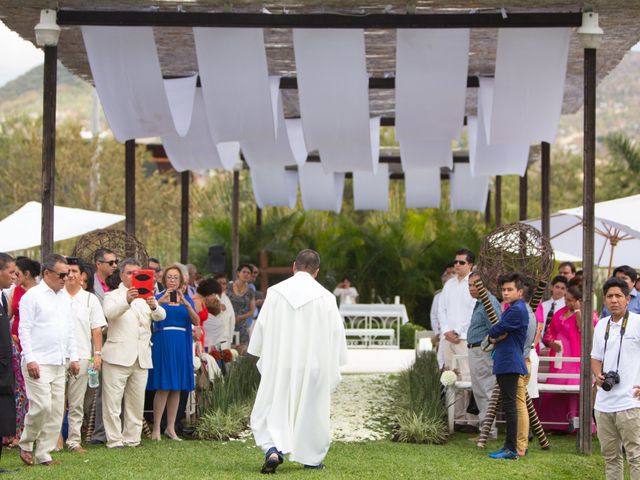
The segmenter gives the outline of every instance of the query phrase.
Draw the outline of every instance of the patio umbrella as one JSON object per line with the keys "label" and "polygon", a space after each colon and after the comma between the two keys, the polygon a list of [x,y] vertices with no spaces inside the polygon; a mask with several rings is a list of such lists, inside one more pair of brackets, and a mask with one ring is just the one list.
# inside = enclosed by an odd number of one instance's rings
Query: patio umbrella
{"label": "patio umbrella", "polygon": [[[635,268],[640,267],[640,219],[637,214],[640,208],[640,194],[608,201],[595,203],[595,264],[602,267],[607,267],[609,276],[614,265],[628,265]],[[582,257],[582,251],[583,207],[578,207],[562,210],[550,216],[550,237],[551,243],[558,257],[565,256]],[[540,230],[541,226],[541,219],[524,221]]]}
{"label": "patio umbrella", "polygon": [[[41,204],[37,202],[28,202],[19,209],[0,221],[0,252],[10,252],[39,246],[41,241]],[[73,208],[54,206],[54,241],[62,240],[75,237],[96,229],[105,228],[126,219],[121,215]]]}

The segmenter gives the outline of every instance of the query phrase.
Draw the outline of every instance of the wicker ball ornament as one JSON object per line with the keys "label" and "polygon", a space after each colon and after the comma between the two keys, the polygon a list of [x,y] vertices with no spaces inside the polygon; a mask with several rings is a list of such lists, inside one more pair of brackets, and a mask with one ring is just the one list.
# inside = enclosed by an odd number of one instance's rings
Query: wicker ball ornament
{"label": "wicker ball ornament", "polygon": [[73,251],[74,256],[91,265],[94,263],[93,258],[94,252],[99,248],[107,248],[113,251],[119,260],[129,257],[133,257],[139,260],[143,266],[148,263],[148,254],[143,244],[132,235],[123,230],[107,229],[97,229],[81,236],[77,242]]}
{"label": "wicker ball ornament", "polygon": [[485,237],[480,252],[478,270],[484,284],[495,296],[498,292],[497,279],[502,274],[515,271],[522,273],[536,282],[549,281],[554,265],[554,256],[553,249],[548,239],[542,236],[540,231],[529,225],[521,223],[513,223],[496,228]]}

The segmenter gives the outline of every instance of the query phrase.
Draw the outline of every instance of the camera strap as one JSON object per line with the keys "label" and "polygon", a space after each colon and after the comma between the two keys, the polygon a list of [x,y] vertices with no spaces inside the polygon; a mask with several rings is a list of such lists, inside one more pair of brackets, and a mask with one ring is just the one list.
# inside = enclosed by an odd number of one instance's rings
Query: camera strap
{"label": "camera strap", "polygon": [[[623,338],[626,331],[629,315],[629,310],[627,309],[625,313],[624,317],[622,321],[620,333],[620,346],[617,358],[616,369],[617,374],[619,366]],[[609,337],[610,331],[610,327],[612,322],[611,317],[607,324],[604,339],[605,340],[603,356],[603,372],[604,370],[604,362],[606,358],[606,354],[607,342]]]}

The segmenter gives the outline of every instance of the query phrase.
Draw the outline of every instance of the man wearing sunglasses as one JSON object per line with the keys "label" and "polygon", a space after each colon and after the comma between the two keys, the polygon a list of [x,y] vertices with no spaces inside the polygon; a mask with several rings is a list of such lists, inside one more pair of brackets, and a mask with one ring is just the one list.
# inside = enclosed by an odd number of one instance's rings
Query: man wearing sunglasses
{"label": "man wearing sunglasses", "polygon": [[110,290],[106,283],[106,279],[114,273],[118,267],[118,262],[116,254],[111,250],[107,248],[99,248],[94,253],[94,258],[96,270],[94,278],[94,292],[102,304],[105,294],[110,291]]}
{"label": "man wearing sunglasses", "polygon": [[[438,306],[438,316],[440,323],[440,328],[444,338],[441,347],[444,351],[444,359],[445,369],[452,369],[453,356],[460,355],[468,356],[467,332],[476,302],[470,295],[468,283],[469,274],[472,270],[475,259],[474,253],[467,249],[459,249],[456,253],[454,263],[454,277],[447,281],[444,285]],[[458,392],[455,407],[455,419],[458,424],[475,420],[465,412],[469,397],[468,392]],[[462,381],[470,381],[470,376],[468,363],[463,359],[456,364]],[[464,426],[462,431],[472,428]]]}
{"label": "man wearing sunglasses", "polygon": [[22,369],[29,401],[29,410],[25,419],[23,432],[19,443],[21,460],[28,465],[38,464],[53,465],[61,462],[52,460],[50,453],[55,449],[63,418],[65,386],[65,366],[69,359],[69,373],[77,376],[79,372],[79,362],[69,301],[63,290],[69,270],[66,259],[56,253],[46,257],[42,263],[42,282],[27,291],[21,300],[19,334],[21,340],[23,361]]}

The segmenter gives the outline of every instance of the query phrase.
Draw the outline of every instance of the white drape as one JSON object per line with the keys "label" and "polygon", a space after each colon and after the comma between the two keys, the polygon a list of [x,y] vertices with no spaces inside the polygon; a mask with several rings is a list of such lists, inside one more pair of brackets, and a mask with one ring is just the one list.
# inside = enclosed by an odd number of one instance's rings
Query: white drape
{"label": "white drape", "polygon": [[342,204],[344,185],[344,173],[326,173],[320,163],[306,163],[299,167],[299,173],[300,187],[303,205],[305,210],[318,210],[340,212]]}
{"label": "white drape", "polygon": [[122,27],[82,26],[81,30],[93,79],[109,125],[116,139],[121,142],[131,139],[159,136],[173,131],[183,137],[189,129],[196,82],[195,76],[173,82],[168,90],[165,89],[152,29],[151,27]]}
{"label": "white drape", "polygon": [[295,206],[297,198],[298,178],[297,172],[291,171],[286,171],[284,167],[280,167],[268,165],[266,166],[259,165],[251,168],[250,171],[254,196],[258,207],[263,208],[266,206],[279,206],[292,208]]}
{"label": "white drape", "polygon": [[403,170],[410,170],[445,167],[453,168],[453,157],[452,153],[451,140],[438,141],[402,140],[400,143],[400,151]]}
{"label": "white drape", "polygon": [[406,208],[439,208],[441,197],[441,172],[439,167],[428,168],[404,170],[404,176],[406,203]]}
{"label": "white drape", "polygon": [[483,176],[472,176],[469,164],[456,164],[455,169],[450,175],[450,206],[451,210],[469,210],[473,211],[484,212],[486,206],[489,184],[489,177]]}
{"label": "white drape", "polygon": [[571,28],[540,28],[512,29],[499,29],[498,38],[493,101],[486,112],[490,121],[486,123],[488,143],[528,143],[544,141],[552,143],[555,139],[561,112],[564,90]]}
{"label": "white drape", "polygon": [[366,172],[353,172],[353,179],[354,208],[357,210],[378,210],[387,211],[389,208],[389,177],[388,164],[380,163],[376,173]]}
{"label": "white drape", "polygon": [[311,151],[318,150],[321,158],[321,162],[326,172],[375,171],[377,160],[372,154],[370,140],[368,85],[365,56],[364,31],[357,29],[334,30],[330,29],[293,29],[293,35],[301,116],[307,148]]}

